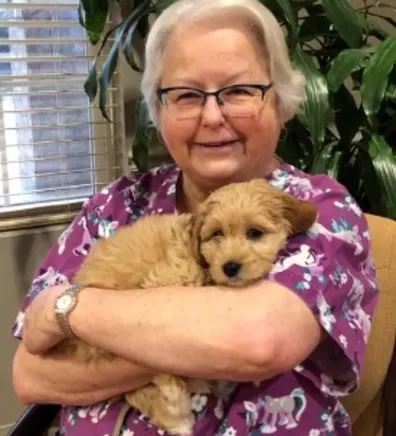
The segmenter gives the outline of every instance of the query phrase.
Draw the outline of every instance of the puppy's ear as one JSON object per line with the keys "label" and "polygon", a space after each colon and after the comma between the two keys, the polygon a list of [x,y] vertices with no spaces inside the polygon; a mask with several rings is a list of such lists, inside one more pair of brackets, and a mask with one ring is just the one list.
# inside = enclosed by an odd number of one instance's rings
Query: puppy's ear
{"label": "puppy's ear", "polygon": [[190,221],[191,243],[194,256],[202,266],[206,265],[202,256],[200,248],[201,243],[201,239],[200,234],[204,218],[204,212],[201,206],[195,213],[191,215]]}
{"label": "puppy's ear", "polygon": [[317,215],[317,208],[315,204],[304,200],[299,199],[289,194],[282,193],[283,209],[283,213],[284,217],[290,225],[290,234],[293,234],[307,231],[314,223],[316,219]]}
{"label": "puppy's ear", "polygon": [[199,244],[200,238],[200,228],[201,224],[200,223],[201,219],[200,214],[196,213],[191,215],[190,222],[190,231],[191,241],[193,253],[195,258],[199,258],[200,250]]}

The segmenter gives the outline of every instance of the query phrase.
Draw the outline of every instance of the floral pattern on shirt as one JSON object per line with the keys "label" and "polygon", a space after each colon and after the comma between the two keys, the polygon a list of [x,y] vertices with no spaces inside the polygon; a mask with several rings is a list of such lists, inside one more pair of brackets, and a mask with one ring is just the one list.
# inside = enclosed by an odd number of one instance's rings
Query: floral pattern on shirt
{"label": "floral pattern on shirt", "polygon": [[[264,382],[246,383],[225,383],[217,396],[196,394],[192,396],[192,409],[197,418],[193,436],[256,436],[265,434],[323,436],[351,436],[350,420],[338,398],[349,394],[357,388],[366,346],[371,327],[371,321],[378,297],[378,284],[371,253],[370,238],[366,219],[359,207],[344,187],[328,176],[306,174],[287,164],[283,164],[267,178],[273,186],[300,198],[312,201],[317,205],[319,212],[317,221],[307,233],[291,237],[279,255],[268,278],[290,289],[304,300],[327,334],[326,338],[309,357],[292,371],[277,376]],[[23,334],[24,313],[31,301],[43,288],[71,280],[91,248],[99,239],[111,237],[119,227],[133,222],[145,215],[172,213],[175,209],[176,183],[181,170],[175,165],[164,165],[145,173],[119,179],[85,202],[81,211],[70,226],[64,231],[39,268],[14,324],[13,334],[20,339]],[[124,402],[120,397],[88,407],[63,407],[61,415],[61,433],[68,436],[111,435],[118,414]],[[164,431],[150,424],[139,411],[132,410],[127,417],[123,430],[123,436],[144,436],[167,435]]]}

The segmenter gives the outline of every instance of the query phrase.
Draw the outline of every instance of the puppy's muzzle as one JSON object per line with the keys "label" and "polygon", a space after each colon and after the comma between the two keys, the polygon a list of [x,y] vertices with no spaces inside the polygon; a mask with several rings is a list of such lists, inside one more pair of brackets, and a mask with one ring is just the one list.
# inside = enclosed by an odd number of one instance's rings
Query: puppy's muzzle
{"label": "puppy's muzzle", "polygon": [[237,276],[242,267],[242,264],[238,262],[234,261],[229,261],[224,264],[223,263],[222,269],[225,275],[229,278],[233,278]]}

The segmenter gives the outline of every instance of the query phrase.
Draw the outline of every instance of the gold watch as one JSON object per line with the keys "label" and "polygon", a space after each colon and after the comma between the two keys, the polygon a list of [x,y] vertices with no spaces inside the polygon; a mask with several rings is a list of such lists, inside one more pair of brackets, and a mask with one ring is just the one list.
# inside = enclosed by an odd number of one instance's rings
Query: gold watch
{"label": "gold watch", "polygon": [[63,333],[69,338],[76,338],[76,336],[72,330],[69,323],[69,316],[77,304],[77,296],[80,291],[83,288],[78,285],[73,285],[68,288],[61,294],[57,298],[55,302],[54,309],[54,313],[59,326]]}

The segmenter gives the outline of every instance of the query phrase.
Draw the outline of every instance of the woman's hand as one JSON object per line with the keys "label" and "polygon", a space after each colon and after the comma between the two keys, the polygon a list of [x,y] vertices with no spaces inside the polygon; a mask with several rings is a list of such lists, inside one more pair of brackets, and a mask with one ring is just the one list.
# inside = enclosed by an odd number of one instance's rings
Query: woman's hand
{"label": "woman's hand", "polygon": [[44,353],[63,340],[65,336],[61,330],[56,320],[54,312],[55,299],[66,289],[71,286],[68,283],[45,289],[38,294],[31,303],[26,312],[24,323],[23,341],[27,351],[32,354],[39,354]]}

